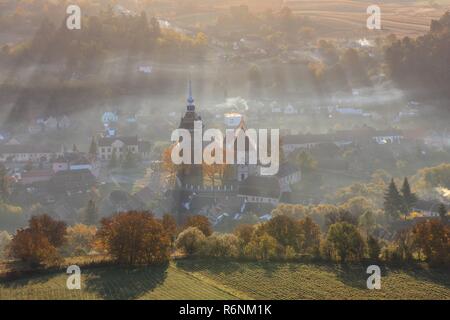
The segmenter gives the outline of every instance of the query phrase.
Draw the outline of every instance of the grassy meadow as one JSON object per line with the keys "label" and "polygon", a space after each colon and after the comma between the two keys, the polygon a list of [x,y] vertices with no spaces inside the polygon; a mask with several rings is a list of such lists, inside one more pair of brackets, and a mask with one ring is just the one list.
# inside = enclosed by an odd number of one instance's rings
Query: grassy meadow
{"label": "grassy meadow", "polygon": [[136,268],[124,268],[113,266],[82,269],[82,290],[66,290],[67,275],[63,272],[52,273],[25,277],[18,280],[0,280],[0,299],[215,299],[219,300],[238,299],[443,299],[450,300],[450,273],[436,270],[408,269],[394,269],[382,268],[382,290],[367,290],[366,285],[367,276],[363,266],[352,266],[344,267],[336,265],[324,264],[239,262],[202,260],[179,260],[164,266],[159,266]]}

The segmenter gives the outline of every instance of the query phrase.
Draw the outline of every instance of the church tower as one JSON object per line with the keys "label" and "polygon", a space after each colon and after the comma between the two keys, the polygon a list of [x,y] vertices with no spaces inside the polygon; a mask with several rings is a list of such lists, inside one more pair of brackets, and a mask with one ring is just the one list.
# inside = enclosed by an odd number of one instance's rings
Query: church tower
{"label": "church tower", "polygon": [[194,121],[202,121],[201,116],[198,115],[195,111],[195,107],[194,100],[192,94],[192,87],[191,82],[189,79],[188,90],[188,97],[187,102],[186,111],[180,122],[179,128],[186,129],[190,131],[192,136],[193,136],[194,125]]}
{"label": "church tower", "polygon": [[194,99],[192,93],[192,87],[191,80],[189,80],[188,87],[188,94],[186,110],[184,115],[181,119],[179,126],[179,129],[184,129],[188,130],[191,134],[191,164],[187,165],[183,165],[182,168],[178,174],[178,178],[183,186],[187,184],[197,186],[202,186],[203,184],[202,166],[199,164],[194,164],[194,145],[193,141],[194,135],[194,122],[203,120],[200,115],[196,113],[195,108]]}

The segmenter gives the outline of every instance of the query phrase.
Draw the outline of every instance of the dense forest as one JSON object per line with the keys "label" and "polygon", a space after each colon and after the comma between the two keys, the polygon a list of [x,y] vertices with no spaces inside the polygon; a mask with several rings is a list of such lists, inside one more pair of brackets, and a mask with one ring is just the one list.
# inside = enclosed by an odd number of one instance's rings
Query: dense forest
{"label": "dense forest", "polygon": [[11,47],[7,45],[3,47],[0,57],[4,59],[13,59],[21,63],[40,63],[63,62],[74,70],[92,70],[101,66],[100,62],[111,54],[127,54],[128,56],[147,55],[158,52],[160,58],[169,57],[173,59],[182,56],[184,60],[191,58],[197,60],[202,58],[207,42],[206,36],[200,33],[192,37],[170,30],[162,31],[156,18],[148,19],[146,13],[142,12],[139,16],[114,15],[110,7],[99,15],[86,17],[82,22],[83,27],[79,30],[68,30],[64,19],[59,27],[44,18],[32,39]]}
{"label": "dense forest", "polygon": [[400,85],[404,88],[422,88],[424,93],[440,94],[449,97],[450,93],[450,14],[449,11],[438,20],[433,20],[428,33],[415,39],[407,37],[393,42],[386,50],[385,58],[392,78]]}

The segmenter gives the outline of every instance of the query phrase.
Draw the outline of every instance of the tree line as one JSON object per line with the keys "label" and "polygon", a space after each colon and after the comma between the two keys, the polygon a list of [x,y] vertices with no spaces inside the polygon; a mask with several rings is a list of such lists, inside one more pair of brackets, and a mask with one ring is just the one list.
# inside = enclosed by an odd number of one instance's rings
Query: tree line
{"label": "tree line", "polygon": [[57,26],[47,18],[44,17],[33,38],[12,46],[5,45],[0,52],[0,59],[12,59],[17,62],[26,63],[34,62],[45,63],[63,62],[71,71],[89,71],[98,70],[109,54],[146,55],[151,55],[155,58],[185,59],[194,57],[201,60],[206,49],[207,37],[202,33],[191,36],[168,29],[161,29],[158,20],[154,17],[148,18],[144,10],[140,15],[128,16],[114,14],[112,8],[108,8],[97,15],[83,17],[81,30],[69,30],[66,26],[65,18],[61,20],[61,24]]}
{"label": "tree line", "polygon": [[230,233],[219,233],[214,231],[208,218],[200,215],[190,215],[182,225],[177,225],[174,218],[167,214],[160,219],[147,211],[131,211],[118,213],[110,217],[102,219],[96,227],[79,224],[69,227],[63,222],[44,215],[32,216],[26,228],[20,229],[10,238],[7,245],[3,244],[9,257],[20,260],[33,266],[61,264],[64,256],[76,256],[95,252],[110,256],[115,263],[126,265],[144,265],[167,262],[174,254],[190,257],[202,257],[251,260],[333,261],[342,263],[360,262],[365,260],[404,263],[416,261],[425,261],[434,266],[450,265],[450,227],[448,222],[437,218],[422,220],[410,227],[399,231],[393,241],[385,241],[361,229],[344,214],[335,219],[323,232],[310,216],[299,219],[283,214],[277,215],[268,221],[255,224],[240,224]]}

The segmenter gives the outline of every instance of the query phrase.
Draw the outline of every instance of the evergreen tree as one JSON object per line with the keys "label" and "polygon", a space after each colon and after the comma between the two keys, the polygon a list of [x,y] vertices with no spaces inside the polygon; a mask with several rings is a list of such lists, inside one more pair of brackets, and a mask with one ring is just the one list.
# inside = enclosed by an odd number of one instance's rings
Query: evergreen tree
{"label": "evergreen tree", "polygon": [[445,225],[447,223],[448,215],[448,210],[446,206],[442,203],[441,202],[438,208],[438,212],[441,220]]}
{"label": "evergreen tree", "polygon": [[2,164],[0,164],[0,200],[6,200],[9,196],[9,180],[6,167]]}
{"label": "evergreen tree", "polygon": [[114,147],[112,153],[111,158],[108,165],[110,167],[108,168],[113,168],[117,167],[117,157],[115,148]]}
{"label": "evergreen tree", "polygon": [[88,225],[93,225],[97,224],[98,220],[98,210],[94,201],[91,198],[88,203],[86,208],[85,209],[84,213],[83,222]]}
{"label": "evergreen tree", "polygon": [[91,141],[90,147],[89,150],[89,155],[93,157],[95,157],[97,153],[97,146],[94,136]]}
{"label": "evergreen tree", "polygon": [[402,189],[401,190],[403,198],[404,205],[403,206],[402,211],[405,216],[405,220],[407,215],[411,212],[413,206],[417,201],[418,200],[416,195],[415,194],[411,192],[410,186],[407,178],[405,176],[403,183]]}
{"label": "evergreen tree", "polygon": [[400,194],[394,181],[394,179],[391,179],[391,181],[386,192],[384,196],[384,209],[386,214],[390,217],[394,219],[398,218],[400,212],[402,212],[403,204],[403,198]]}

